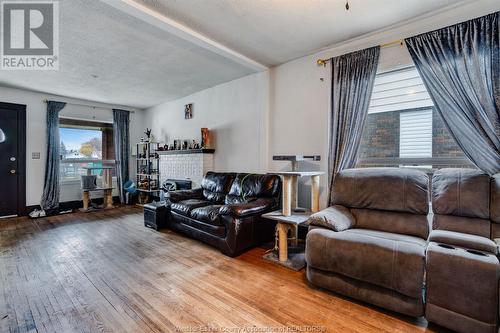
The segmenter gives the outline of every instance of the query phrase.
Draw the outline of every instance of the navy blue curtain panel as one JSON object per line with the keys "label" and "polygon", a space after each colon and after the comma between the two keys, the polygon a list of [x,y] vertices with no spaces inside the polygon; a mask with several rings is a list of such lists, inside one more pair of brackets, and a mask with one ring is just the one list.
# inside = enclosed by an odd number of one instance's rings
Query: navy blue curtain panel
{"label": "navy blue curtain panel", "polygon": [[123,189],[123,185],[129,178],[129,152],[130,148],[129,127],[129,116],[130,112],[125,110],[113,109],[113,128],[114,144],[116,164],[117,184],[121,203],[125,203],[125,194]]}
{"label": "navy blue curtain panel", "polygon": [[44,187],[41,202],[41,206],[43,210],[49,211],[58,209],[59,205],[59,179],[60,157],[59,117],[59,112],[65,107],[66,103],[53,101],[47,101],[46,124],[47,148],[45,173],[44,182]]}

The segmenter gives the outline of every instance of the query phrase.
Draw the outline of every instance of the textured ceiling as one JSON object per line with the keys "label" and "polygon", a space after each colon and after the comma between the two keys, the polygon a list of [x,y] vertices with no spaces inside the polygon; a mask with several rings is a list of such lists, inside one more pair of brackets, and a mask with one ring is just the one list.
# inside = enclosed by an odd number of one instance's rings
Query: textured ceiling
{"label": "textured ceiling", "polygon": [[94,0],[60,0],[60,62],[59,71],[0,71],[0,84],[65,96],[100,102],[144,108],[187,95],[248,74],[252,71],[241,65],[172,35],[138,19],[132,17],[100,1]]}
{"label": "textured ceiling", "polygon": [[[113,104],[144,108],[182,97],[260,70],[243,58],[271,66],[311,53],[319,49],[406,21],[446,7],[472,1],[467,0],[349,0],[350,10],[344,10],[345,0],[83,0],[60,0],[60,71],[0,71],[0,84],[65,96]],[[123,10],[123,6],[134,7],[131,11]]]}
{"label": "textured ceiling", "polygon": [[463,1],[459,0],[349,0],[350,7],[349,12],[345,10],[345,0],[141,0],[134,0],[199,32],[261,63],[272,66],[309,54],[315,50],[393,25]]}

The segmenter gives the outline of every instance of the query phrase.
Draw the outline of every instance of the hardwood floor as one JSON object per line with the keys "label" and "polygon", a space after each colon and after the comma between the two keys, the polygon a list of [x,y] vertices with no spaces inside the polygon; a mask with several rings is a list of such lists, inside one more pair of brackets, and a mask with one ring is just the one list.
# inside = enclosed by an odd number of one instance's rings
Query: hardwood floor
{"label": "hardwood floor", "polygon": [[109,211],[85,214],[77,213],[36,220],[20,219],[0,220],[0,332],[235,332],[276,332],[287,326],[310,330],[305,332],[367,332],[376,331],[389,332],[438,331],[436,327],[427,328],[426,320],[407,318],[343,298],[307,285],[303,272],[295,272],[262,260],[264,249],[254,249],[237,258],[226,257],[217,250],[168,230],[157,232],[143,226],[142,211],[136,208],[125,207]]}

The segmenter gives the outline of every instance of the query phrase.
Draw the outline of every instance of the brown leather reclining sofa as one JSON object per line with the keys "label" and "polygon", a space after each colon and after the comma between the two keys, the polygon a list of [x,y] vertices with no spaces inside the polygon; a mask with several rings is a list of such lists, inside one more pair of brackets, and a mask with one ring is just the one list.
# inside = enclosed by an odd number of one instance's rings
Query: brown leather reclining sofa
{"label": "brown leather reclining sofa", "polygon": [[426,240],[430,231],[427,216],[429,208],[428,177],[425,173],[410,169],[388,168],[345,169],[336,175],[332,196],[334,205],[313,215],[310,220],[310,229],[306,241],[307,278],[312,283],[321,287],[395,311],[412,316],[420,316],[424,314],[423,294]]}
{"label": "brown leather reclining sofa", "polygon": [[279,177],[275,175],[236,173],[222,173],[208,172],[202,181],[200,189],[176,191],[167,193],[167,204],[170,208],[167,218],[167,226],[218,248],[225,254],[233,257],[258,244],[273,239],[275,223],[262,219],[261,214],[279,209],[280,205],[281,182]]}
{"label": "brown leather reclining sofa", "polygon": [[[411,316],[425,315],[428,320],[460,332],[496,332],[498,327],[500,266],[497,246],[491,239],[500,237],[500,173],[492,177],[478,170],[456,169],[442,169],[435,172],[432,178],[432,192],[428,190],[429,178],[424,172],[409,169],[389,168],[345,169],[337,175],[334,181],[332,198],[334,205],[313,215],[310,219],[310,231],[307,236],[306,245],[307,277],[311,283],[335,292]],[[428,202],[432,199],[433,214],[427,216]],[[429,236],[429,223],[427,217],[432,218],[432,231]]]}
{"label": "brown leather reclining sofa", "polygon": [[490,238],[494,238],[500,221],[497,214],[500,207],[500,175],[492,177],[480,171],[468,169],[440,169],[433,174],[432,183],[433,230],[430,234],[426,257],[426,306],[425,315],[428,320],[459,332],[478,332],[493,333],[497,331],[499,304],[499,286],[500,268],[497,246]]}

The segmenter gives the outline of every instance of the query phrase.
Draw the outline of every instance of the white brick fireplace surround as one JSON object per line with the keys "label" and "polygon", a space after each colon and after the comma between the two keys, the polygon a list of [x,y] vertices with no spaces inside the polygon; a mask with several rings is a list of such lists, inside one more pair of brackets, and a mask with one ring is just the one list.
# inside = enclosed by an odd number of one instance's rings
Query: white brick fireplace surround
{"label": "white brick fireplace surround", "polygon": [[160,182],[162,183],[167,179],[188,179],[192,181],[192,187],[194,188],[199,187],[204,176],[208,171],[213,171],[214,163],[213,155],[214,151],[213,149],[194,149],[196,150],[178,151],[168,151],[158,152],[160,156],[160,161],[159,165],[160,169]]}

